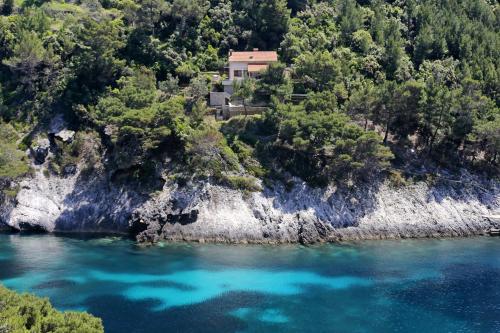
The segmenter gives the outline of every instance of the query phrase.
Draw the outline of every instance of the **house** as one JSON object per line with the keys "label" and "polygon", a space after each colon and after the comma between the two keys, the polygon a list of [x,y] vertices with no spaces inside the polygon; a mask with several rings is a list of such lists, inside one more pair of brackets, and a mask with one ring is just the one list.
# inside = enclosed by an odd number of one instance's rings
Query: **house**
{"label": "house", "polygon": [[266,70],[271,63],[278,61],[278,56],[276,51],[259,51],[257,48],[252,51],[238,52],[230,51],[229,56],[229,78],[223,82],[224,87],[229,87],[230,93],[232,92],[233,80],[241,80],[248,77],[257,78],[260,72]]}
{"label": "house", "polygon": [[257,49],[253,49],[253,51],[247,51],[237,52],[230,49],[229,58],[229,63],[227,69],[227,79],[221,81],[219,76],[213,78],[213,88],[210,94],[210,104],[212,107],[219,108],[226,113],[226,118],[229,110],[227,109],[241,107],[238,105],[231,105],[231,96],[233,93],[233,89],[234,81],[238,80],[242,80],[249,77],[258,79],[260,73],[268,68],[270,64],[278,61],[278,56],[276,51],[261,51]]}

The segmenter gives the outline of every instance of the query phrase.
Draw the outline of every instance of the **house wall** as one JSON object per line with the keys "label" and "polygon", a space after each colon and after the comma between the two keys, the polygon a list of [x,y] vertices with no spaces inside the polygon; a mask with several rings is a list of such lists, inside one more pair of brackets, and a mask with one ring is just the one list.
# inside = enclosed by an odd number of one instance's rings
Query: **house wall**
{"label": "house wall", "polygon": [[230,96],[228,93],[224,92],[211,92],[210,95],[210,106],[221,106],[226,105],[225,100],[226,98],[230,98]]}
{"label": "house wall", "polygon": [[234,72],[236,70],[248,70],[248,63],[246,62],[230,62],[229,65],[229,80],[233,80],[235,79]]}
{"label": "house wall", "polygon": [[228,96],[231,96],[232,95],[234,91],[232,83],[232,81],[228,81],[228,84],[226,85],[224,85],[224,92],[230,95]]}

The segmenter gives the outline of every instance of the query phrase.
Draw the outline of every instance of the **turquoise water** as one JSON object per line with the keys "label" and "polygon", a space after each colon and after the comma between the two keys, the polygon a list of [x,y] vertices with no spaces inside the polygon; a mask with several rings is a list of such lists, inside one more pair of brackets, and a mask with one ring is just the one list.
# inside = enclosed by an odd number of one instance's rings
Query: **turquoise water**
{"label": "turquoise water", "polygon": [[426,332],[500,332],[500,238],[477,238],[471,239],[383,241],[341,245],[325,245],[312,247],[290,246],[276,247],[172,244],[147,248],[136,247],[131,241],[115,238],[84,239],[41,235],[0,235],[0,281],[10,288],[49,297],[55,306],[61,309],[85,310],[102,318],[107,332]]}

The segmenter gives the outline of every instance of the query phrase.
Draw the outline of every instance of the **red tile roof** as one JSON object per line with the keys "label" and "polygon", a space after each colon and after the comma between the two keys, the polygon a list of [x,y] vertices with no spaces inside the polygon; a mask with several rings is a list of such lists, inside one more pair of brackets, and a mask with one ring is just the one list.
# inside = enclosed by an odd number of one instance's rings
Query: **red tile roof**
{"label": "red tile roof", "polygon": [[276,51],[255,51],[235,52],[233,51],[229,57],[229,62],[275,62],[279,59]]}

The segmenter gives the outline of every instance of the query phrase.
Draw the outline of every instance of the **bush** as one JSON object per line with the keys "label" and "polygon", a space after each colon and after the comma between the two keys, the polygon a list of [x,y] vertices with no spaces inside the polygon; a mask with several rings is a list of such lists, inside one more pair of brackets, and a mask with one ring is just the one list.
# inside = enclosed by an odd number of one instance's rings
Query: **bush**
{"label": "bush", "polygon": [[0,123],[0,177],[14,178],[25,174],[29,171],[29,167],[25,153],[17,148],[17,144],[16,142],[19,138],[16,132],[12,126],[8,124],[4,124]]}
{"label": "bush", "polygon": [[21,295],[0,286],[0,332],[36,332],[43,333],[47,332],[70,333],[76,332],[87,333],[91,333],[104,332],[102,321],[98,318],[86,313],[70,312],[60,312],[54,309],[47,299],[43,299],[29,294],[23,294]]}
{"label": "bush", "polygon": [[257,192],[262,190],[262,189],[256,182],[254,178],[247,177],[243,176],[226,176],[224,179],[223,183],[229,187],[233,189],[251,192]]}
{"label": "bush", "polygon": [[397,187],[403,187],[408,185],[409,183],[402,173],[399,171],[395,170],[391,170],[389,173],[389,181],[392,186]]}
{"label": "bush", "polygon": [[214,127],[209,125],[192,132],[187,141],[186,148],[187,163],[194,174],[207,177],[213,176],[220,177],[224,172],[235,171],[239,168],[238,162],[238,158],[228,145],[226,140],[222,134]]}

